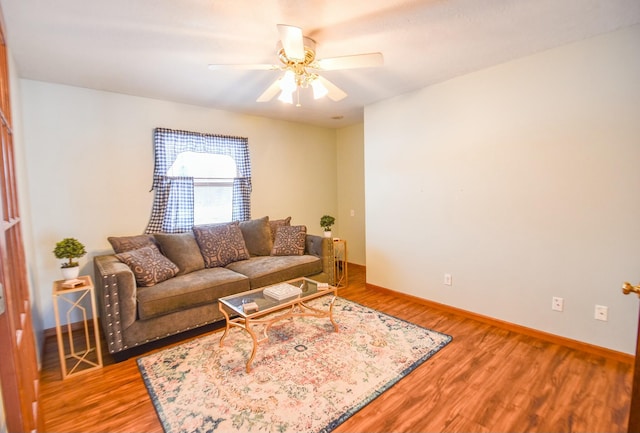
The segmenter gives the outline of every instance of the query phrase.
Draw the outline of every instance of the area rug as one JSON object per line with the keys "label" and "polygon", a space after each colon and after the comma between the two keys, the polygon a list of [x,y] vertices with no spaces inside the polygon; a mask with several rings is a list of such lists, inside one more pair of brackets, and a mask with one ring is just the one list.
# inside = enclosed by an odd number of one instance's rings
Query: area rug
{"label": "area rug", "polygon": [[[339,326],[337,333],[327,318],[300,317],[279,322],[269,330],[269,340],[260,344],[249,374],[244,368],[251,351],[251,339],[246,332],[238,328],[231,328],[223,347],[219,348],[220,331],[138,359],[139,368],[165,432],[329,432],[388,389],[450,342],[451,336],[430,330],[338,297],[334,307],[334,317]],[[326,308],[331,298],[327,296],[309,302],[313,306]]]}

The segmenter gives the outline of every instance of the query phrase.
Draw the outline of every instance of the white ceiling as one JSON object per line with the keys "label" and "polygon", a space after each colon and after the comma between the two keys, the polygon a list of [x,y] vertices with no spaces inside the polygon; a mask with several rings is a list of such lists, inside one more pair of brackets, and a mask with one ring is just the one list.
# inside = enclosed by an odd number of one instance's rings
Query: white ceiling
{"label": "white ceiling", "polygon": [[[9,44],[20,77],[25,78],[179,102],[330,127],[342,127],[361,120],[365,105],[500,63],[640,22],[640,0],[235,0],[0,0]],[[206,67],[211,63],[277,63],[278,23],[298,26],[317,41],[317,57],[322,58],[370,52],[383,52],[385,65],[381,67],[327,72],[322,74],[349,94],[340,102],[302,98],[302,107],[284,104],[275,99],[266,103],[256,103],[256,99],[279,75],[277,71],[211,71]]]}

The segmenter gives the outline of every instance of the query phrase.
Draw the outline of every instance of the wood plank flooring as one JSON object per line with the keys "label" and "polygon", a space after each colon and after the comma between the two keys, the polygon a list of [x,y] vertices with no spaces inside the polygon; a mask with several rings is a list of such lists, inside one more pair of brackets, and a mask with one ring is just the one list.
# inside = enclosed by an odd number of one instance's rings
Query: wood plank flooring
{"label": "wood plank flooring", "polygon": [[[479,322],[466,317],[428,307],[366,286],[364,267],[349,266],[349,286],[339,291],[341,296],[431,329],[453,335],[453,341],[433,357],[337,428],[339,432],[625,432],[629,413],[632,367],[630,363],[587,353]],[[116,364],[107,352],[104,369],[61,380],[55,336],[45,339],[41,377],[40,400],[46,432],[163,432],[140,375],[134,357]]]}

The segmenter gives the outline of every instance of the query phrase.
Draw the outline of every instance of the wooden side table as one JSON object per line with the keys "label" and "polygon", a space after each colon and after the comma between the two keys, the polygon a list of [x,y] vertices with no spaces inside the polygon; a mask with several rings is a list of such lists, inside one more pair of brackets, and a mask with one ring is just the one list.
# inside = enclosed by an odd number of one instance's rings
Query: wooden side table
{"label": "wooden side table", "polygon": [[[62,287],[65,280],[58,280],[53,283],[53,301],[55,314],[57,339],[62,375],[63,380],[73,374],[88,372],[103,366],[96,305],[93,283],[90,276],[81,276],[77,278],[82,281],[82,285],[71,288]],[[68,341],[66,345],[63,337],[60,313],[65,314]],[[82,330],[84,334],[84,342],[74,341],[74,331]],[[92,340],[87,312],[90,308],[93,322],[93,338]],[[82,315],[81,327],[73,323],[73,318]],[[66,305],[66,309],[60,310],[60,302]]]}
{"label": "wooden side table", "polygon": [[338,287],[345,287],[348,283],[347,249],[347,244],[346,240],[338,239],[337,238],[333,240],[334,259],[335,273],[335,285]]}

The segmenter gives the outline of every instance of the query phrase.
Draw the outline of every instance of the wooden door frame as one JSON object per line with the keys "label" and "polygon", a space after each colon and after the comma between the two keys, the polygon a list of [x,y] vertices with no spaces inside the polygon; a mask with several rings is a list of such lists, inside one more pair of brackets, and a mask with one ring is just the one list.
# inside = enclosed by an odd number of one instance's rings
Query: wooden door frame
{"label": "wooden door frame", "polygon": [[638,330],[636,346],[636,353],[634,365],[631,394],[629,417],[627,432],[631,433],[640,432],[640,313],[638,319]]}
{"label": "wooden door frame", "polygon": [[31,317],[32,311],[27,276],[16,180],[15,159],[12,127],[8,62],[8,49],[6,44],[4,20],[0,9],[0,257],[0,284],[6,307],[4,312],[0,315],[0,383],[7,431],[34,432],[41,428],[42,417],[39,416],[38,399],[38,382],[39,374],[36,353],[36,346]]}

